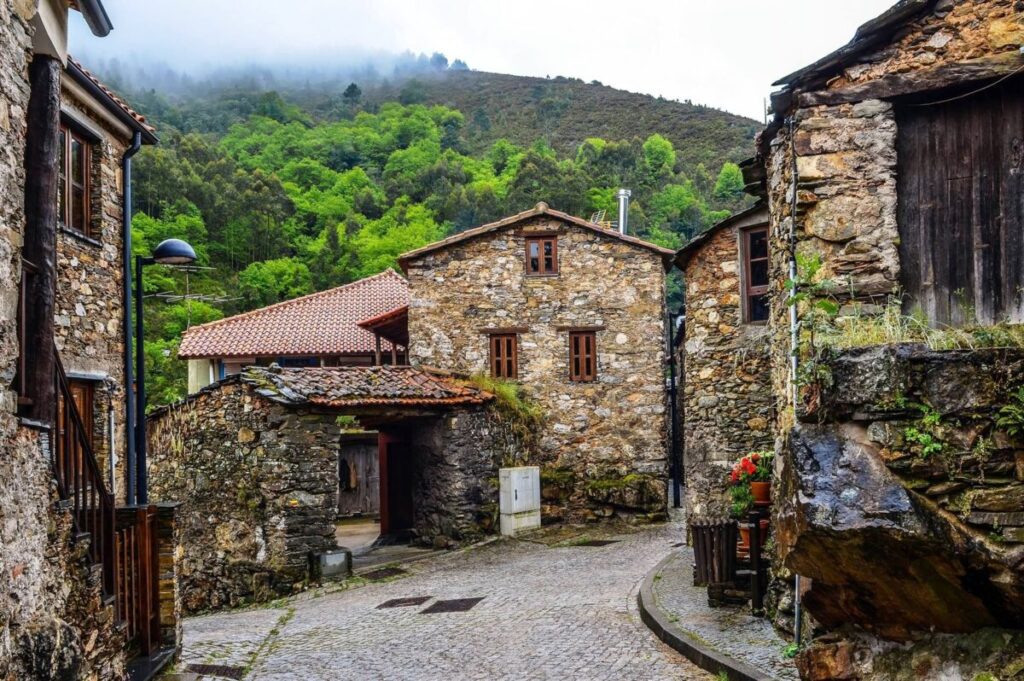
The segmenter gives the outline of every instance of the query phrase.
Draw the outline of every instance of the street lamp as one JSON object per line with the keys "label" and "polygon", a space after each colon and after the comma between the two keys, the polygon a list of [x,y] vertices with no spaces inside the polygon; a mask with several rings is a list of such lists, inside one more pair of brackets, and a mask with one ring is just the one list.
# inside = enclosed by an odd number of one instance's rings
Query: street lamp
{"label": "street lamp", "polygon": [[135,256],[135,312],[136,401],[135,448],[136,452],[135,469],[136,473],[135,504],[148,504],[147,456],[145,369],[143,325],[143,267],[150,264],[158,264],[176,266],[191,264],[197,259],[193,247],[186,242],[178,239],[168,239],[158,244],[151,257]]}

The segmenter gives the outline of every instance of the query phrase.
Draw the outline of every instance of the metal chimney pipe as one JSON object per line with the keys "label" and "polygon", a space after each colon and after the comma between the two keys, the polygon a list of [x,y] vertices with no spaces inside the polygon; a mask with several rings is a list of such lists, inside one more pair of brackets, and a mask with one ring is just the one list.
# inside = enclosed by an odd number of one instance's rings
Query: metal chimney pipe
{"label": "metal chimney pipe", "polygon": [[619,207],[619,218],[618,223],[620,234],[627,234],[629,201],[631,196],[631,190],[623,188],[618,190],[617,195]]}

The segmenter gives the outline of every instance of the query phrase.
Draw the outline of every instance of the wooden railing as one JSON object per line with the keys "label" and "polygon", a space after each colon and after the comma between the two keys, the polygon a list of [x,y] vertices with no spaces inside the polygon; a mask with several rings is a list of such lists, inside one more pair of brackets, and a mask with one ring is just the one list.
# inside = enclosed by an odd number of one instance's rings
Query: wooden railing
{"label": "wooden railing", "polygon": [[52,441],[54,471],[61,499],[70,504],[76,532],[89,534],[89,555],[93,563],[103,565],[103,596],[113,596],[115,587],[114,521],[115,507],[113,496],[106,489],[101,469],[94,455],[86,427],[77,408],[64,371],[58,357],[56,361],[57,405],[56,426]]}
{"label": "wooden railing", "polygon": [[143,655],[149,655],[158,649],[160,640],[159,586],[159,561],[156,506],[120,507],[117,514],[116,546],[117,564],[116,583],[117,587],[117,618],[124,623],[130,647]]}

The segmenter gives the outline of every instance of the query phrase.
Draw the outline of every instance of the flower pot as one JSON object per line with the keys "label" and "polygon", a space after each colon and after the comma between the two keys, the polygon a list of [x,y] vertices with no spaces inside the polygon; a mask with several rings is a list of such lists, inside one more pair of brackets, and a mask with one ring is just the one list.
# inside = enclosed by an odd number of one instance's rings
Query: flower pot
{"label": "flower pot", "polygon": [[[749,552],[750,546],[750,530],[741,524],[739,528],[738,552],[742,554]],[[769,519],[761,519],[759,522],[760,546],[763,548],[768,536],[769,524]]]}
{"label": "flower pot", "polygon": [[750,489],[756,506],[769,506],[771,503],[771,498],[770,494],[771,488],[771,482],[755,482],[750,482]]}

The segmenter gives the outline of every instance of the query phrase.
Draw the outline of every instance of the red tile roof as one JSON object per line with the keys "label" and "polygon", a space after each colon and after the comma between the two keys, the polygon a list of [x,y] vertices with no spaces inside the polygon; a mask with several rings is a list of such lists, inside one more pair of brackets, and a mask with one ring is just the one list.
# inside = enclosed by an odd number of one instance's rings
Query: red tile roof
{"label": "red tile roof", "polygon": [[145,117],[131,108],[127,102],[104,84],[78,61],[69,55],[68,58],[69,65],[78,71],[82,77],[93,84],[96,87],[108,98],[110,103],[114,105],[135,122],[144,132],[148,132],[150,136],[155,136],[156,129],[148,123]]}
{"label": "red tile roof", "polygon": [[403,270],[407,270],[408,262],[430,253],[467,240],[502,229],[541,215],[547,215],[559,220],[587,229],[606,237],[620,240],[624,242],[653,252],[661,256],[666,268],[671,267],[671,259],[674,255],[674,251],[661,247],[633,236],[622,234],[616,230],[606,228],[578,217],[552,209],[545,202],[539,202],[534,208],[503,219],[498,221],[467,230],[412,251],[407,252],[399,256],[398,261]]}
{"label": "red tile roof", "polygon": [[492,395],[448,373],[406,366],[281,368],[275,367],[249,367],[243,371],[241,381],[251,384],[258,393],[269,399],[292,405],[332,408],[390,406],[431,406],[481,404],[493,399]]}
{"label": "red tile roof", "polygon": [[[374,353],[375,337],[371,332],[359,326],[359,322],[409,305],[409,291],[407,281],[392,269],[349,284],[190,328],[184,332],[178,355],[182,359],[231,357],[318,356]],[[381,348],[390,352],[391,344],[385,340]]]}

